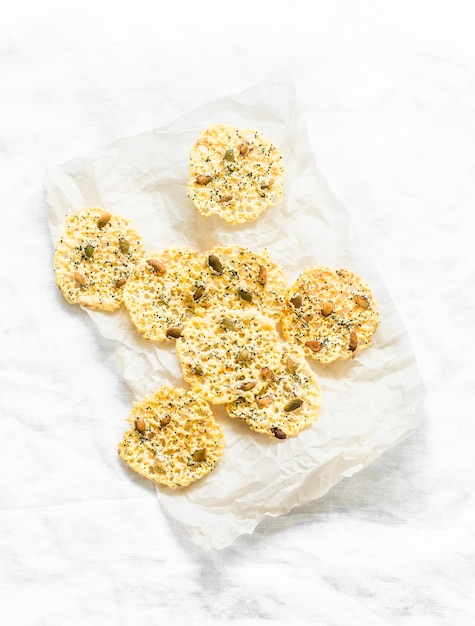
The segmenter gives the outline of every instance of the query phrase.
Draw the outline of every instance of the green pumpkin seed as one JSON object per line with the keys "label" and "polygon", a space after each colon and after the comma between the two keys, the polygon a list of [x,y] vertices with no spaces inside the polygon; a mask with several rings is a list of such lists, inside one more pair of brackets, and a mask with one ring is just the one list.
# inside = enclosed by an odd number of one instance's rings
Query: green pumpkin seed
{"label": "green pumpkin seed", "polygon": [[230,330],[236,330],[236,323],[230,318],[226,318],[228,317],[221,319],[221,325],[226,328]]}
{"label": "green pumpkin seed", "polygon": [[204,461],[206,458],[206,449],[198,449],[193,453],[192,458],[195,463],[199,463]]}
{"label": "green pumpkin seed", "polygon": [[122,238],[119,241],[119,247],[120,251],[124,254],[126,254],[128,253],[130,248],[130,244],[126,239]]}
{"label": "green pumpkin seed", "polygon": [[237,292],[240,298],[247,302],[251,303],[253,299],[253,293],[244,288],[241,288],[237,290]]}
{"label": "green pumpkin seed", "polygon": [[287,412],[291,412],[297,410],[303,403],[302,399],[298,398],[293,398],[287,402],[284,406],[284,411]]}
{"label": "green pumpkin seed", "polygon": [[244,363],[250,360],[250,355],[248,350],[244,348],[238,353],[237,358],[239,362]]}
{"label": "green pumpkin seed", "polygon": [[210,255],[208,258],[208,264],[216,273],[221,274],[223,273],[224,269],[224,267],[221,262],[219,258],[215,255]]}
{"label": "green pumpkin seed", "polygon": [[93,256],[94,252],[94,246],[91,244],[87,244],[84,250],[85,256],[90,259]]}
{"label": "green pumpkin seed", "polygon": [[224,155],[224,160],[228,162],[233,162],[235,161],[234,154],[234,150],[232,149],[227,149]]}

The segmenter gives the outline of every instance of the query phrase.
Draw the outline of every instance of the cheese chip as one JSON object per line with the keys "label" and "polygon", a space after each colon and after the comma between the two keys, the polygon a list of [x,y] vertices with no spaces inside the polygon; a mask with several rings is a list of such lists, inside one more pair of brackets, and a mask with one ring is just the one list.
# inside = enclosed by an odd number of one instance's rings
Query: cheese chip
{"label": "cheese chip", "polygon": [[202,315],[196,315],[188,320],[184,327],[181,337],[176,341],[176,351],[182,369],[183,377],[193,390],[211,403],[218,404],[231,402],[242,395],[258,393],[261,369],[265,367],[275,370],[280,360],[280,337],[274,321],[256,309],[232,310],[216,307]]}
{"label": "cheese chip", "polygon": [[281,203],[283,196],[284,165],[282,155],[273,143],[259,132],[251,129],[240,129],[229,125],[218,124],[210,126],[201,132],[190,153],[189,168],[188,195],[201,216],[217,215],[230,223],[238,224],[255,219],[268,208]]}
{"label": "cheese chip", "polygon": [[113,311],[121,305],[123,300],[123,288],[133,268],[143,257],[144,249],[140,235],[131,227],[128,220],[108,212],[99,207],[90,207],[79,210],[67,217],[64,231],[56,247],[54,258],[54,269],[56,282],[65,298],[71,303],[106,311]]}
{"label": "cheese chip", "polygon": [[303,350],[298,346],[284,343],[280,345],[281,357],[280,362],[274,370],[267,368],[261,369],[260,380],[265,384],[261,384],[258,393],[251,397],[240,396],[232,403],[226,405],[226,411],[230,417],[245,421],[252,430],[281,440],[298,435],[302,430],[312,424],[318,417],[320,409],[320,387],[315,375],[306,360]]}
{"label": "cheese chip", "polygon": [[280,319],[284,304],[288,284],[284,270],[271,257],[270,253],[266,250],[255,252],[243,246],[235,245],[216,245],[197,256],[193,264],[194,275],[196,283],[194,291],[194,311],[198,314],[214,307],[245,309],[256,308],[266,315],[276,320]]}
{"label": "cheese chip", "polygon": [[134,403],[133,409],[128,418],[130,425],[118,447],[119,456],[136,472],[158,484],[174,489],[186,486],[202,478],[214,469],[221,459],[225,445],[225,438],[221,427],[215,420],[210,406],[200,397],[190,391],[165,385],[154,394]]}
{"label": "cheese chip", "polygon": [[375,299],[368,285],[359,275],[344,268],[336,269],[325,266],[319,266],[312,268],[306,268],[288,290],[287,301],[282,318],[282,332],[287,341],[296,343],[304,348],[305,354],[323,364],[352,357],[359,350],[367,348],[370,344],[379,322],[379,315]]}

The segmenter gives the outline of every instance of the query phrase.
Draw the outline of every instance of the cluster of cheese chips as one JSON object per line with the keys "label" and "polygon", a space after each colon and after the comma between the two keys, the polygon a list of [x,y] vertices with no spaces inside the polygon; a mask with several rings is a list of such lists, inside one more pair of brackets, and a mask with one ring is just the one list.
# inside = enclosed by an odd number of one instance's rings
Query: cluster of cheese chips
{"label": "cluster of cheese chips", "polygon": [[254,252],[242,246],[227,246],[217,245],[204,252],[198,253],[186,248],[168,249],[146,255],[131,273],[123,291],[123,301],[133,323],[140,334],[147,339],[158,341],[178,338],[185,323],[191,316],[202,314],[218,306],[226,308],[244,310],[257,307],[276,320],[280,319],[284,307],[287,282],[283,268],[273,261],[268,251]]}
{"label": "cluster of cheese chips", "polygon": [[[274,261],[268,250],[255,251],[241,245],[217,244],[200,253],[183,246],[146,252],[140,234],[123,218],[97,207],[88,207],[69,215],[54,254],[54,269],[57,285],[69,303],[110,312],[123,305],[136,331],[145,339],[158,343],[175,341],[176,352],[188,390],[165,386],[135,404],[128,418],[129,426],[119,446],[119,455],[135,472],[171,489],[184,487],[208,474],[220,461],[226,443],[222,429],[215,419],[211,405],[224,405],[228,417],[244,422],[251,430],[279,441],[294,437],[319,418],[321,391],[311,361],[318,367],[349,358],[369,346],[380,319],[375,299],[367,283],[358,275],[346,269],[323,266],[306,267],[290,286],[283,267]],[[190,154],[188,194],[201,216],[218,215],[232,224],[257,218],[265,209],[282,201],[283,163],[279,150],[257,131],[216,124],[202,131]]]}
{"label": "cluster of cheese chips", "polygon": [[242,420],[254,431],[266,434],[272,438],[283,439],[294,436],[317,419],[320,407],[320,388],[315,375],[307,363],[303,351],[298,347],[282,342],[274,321],[254,308],[244,311],[226,309],[219,307],[188,320],[176,346],[177,354],[182,367],[183,377],[193,390],[213,404],[224,404],[230,417]]}

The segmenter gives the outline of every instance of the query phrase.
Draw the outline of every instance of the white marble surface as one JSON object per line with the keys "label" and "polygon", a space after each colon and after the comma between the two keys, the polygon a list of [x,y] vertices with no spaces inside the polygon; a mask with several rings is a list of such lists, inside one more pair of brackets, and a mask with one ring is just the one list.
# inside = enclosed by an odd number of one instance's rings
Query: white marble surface
{"label": "white marble surface", "polygon": [[[73,5],[45,0],[41,3],[16,2],[0,23],[0,158],[2,213],[0,412],[3,427],[0,443],[0,610],[3,623],[14,626],[158,624],[290,623],[333,625],[469,625],[475,618],[474,374],[471,345],[475,322],[475,260],[471,214],[475,199],[475,46],[471,1],[317,2],[311,20],[306,2],[174,3],[172,7],[150,2],[119,3],[83,2]],[[115,448],[111,450],[109,435],[129,409],[130,395],[117,371],[110,344],[99,336],[86,316],[63,305],[51,272],[52,249],[40,184],[45,169],[122,137],[168,123],[193,108],[222,95],[240,91],[270,75],[291,76],[297,88],[317,161],[335,195],[346,206],[406,325],[427,390],[426,417],[419,431],[361,472],[333,488],[326,496],[285,516],[264,520],[252,535],[245,535],[223,551],[205,551],[190,542],[185,531],[161,510],[150,484],[117,480]]]}

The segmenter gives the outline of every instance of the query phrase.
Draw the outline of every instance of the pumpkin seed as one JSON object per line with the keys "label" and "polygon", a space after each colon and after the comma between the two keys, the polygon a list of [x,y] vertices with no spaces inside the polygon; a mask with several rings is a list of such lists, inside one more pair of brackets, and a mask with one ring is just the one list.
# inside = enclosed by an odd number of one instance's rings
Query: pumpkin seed
{"label": "pumpkin seed", "polygon": [[163,263],[156,259],[147,259],[147,264],[151,266],[157,273],[162,274],[166,273],[166,267]]}
{"label": "pumpkin seed", "polygon": [[367,298],[365,296],[356,294],[354,297],[354,300],[356,304],[360,307],[364,309],[368,309],[369,307],[369,302]]}
{"label": "pumpkin seed", "polygon": [[274,402],[273,398],[272,398],[268,396],[264,396],[257,399],[257,404],[262,407],[268,406]]}
{"label": "pumpkin seed", "polygon": [[199,449],[194,452],[192,456],[193,462],[198,463],[203,462],[206,458],[206,449],[202,448],[204,449]]}
{"label": "pumpkin seed", "polygon": [[79,272],[77,270],[74,275],[75,279],[80,286],[84,286],[86,285],[86,281],[84,276]]}
{"label": "pumpkin seed", "polygon": [[286,361],[286,368],[288,372],[292,375],[295,375],[297,368],[296,364],[289,356]]}
{"label": "pumpkin seed", "polygon": [[144,434],[146,429],[146,425],[144,419],[140,417],[138,417],[135,421],[135,427],[137,431],[141,434]]}
{"label": "pumpkin seed", "polygon": [[323,347],[322,343],[316,340],[309,340],[305,342],[305,347],[309,348],[311,351],[315,353],[321,351]]}
{"label": "pumpkin seed", "polygon": [[171,421],[171,416],[168,415],[166,416],[160,420],[160,428],[165,428]]}
{"label": "pumpkin seed", "polygon": [[203,285],[199,285],[195,290],[193,294],[193,298],[195,302],[196,301],[200,299],[204,293],[205,289],[205,288]]}
{"label": "pumpkin seed", "polygon": [[224,195],[223,197],[222,195],[218,201],[219,203],[223,203],[230,202],[233,198],[233,196],[231,195]]}
{"label": "pumpkin seed", "polygon": [[93,256],[94,252],[94,246],[91,244],[87,244],[84,250],[85,256],[90,259]]}
{"label": "pumpkin seed", "polygon": [[260,265],[259,268],[258,276],[257,281],[262,286],[266,285],[267,281],[267,269],[265,265]]}
{"label": "pumpkin seed", "polygon": [[272,381],[273,379],[274,381],[274,372],[268,367],[263,367],[261,370],[261,375],[264,379]]}
{"label": "pumpkin seed", "polygon": [[358,339],[357,335],[355,331],[351,331],[350,336],[349,344],[349,348],[351,351],[355,351],[357,347],[358,343]]}
{"label": "pumpkin seed", "polygon": [[247,302],[251,303],[253,299],[253,295],[250,291],[245,288],[239,288],[237,291],[239,297],[243,300]]}
{"label": "pumpkin seed", "polygon": [[226,328],[230,330],[236,330],[236,323],[230,318],[229,318],[226,317],[221,320],[221,325]]}
{"label": "pumpkin seed", "polygon": [[287,436],[283,430],[277,427],[273,427],[271,430],[271,431],[277,439],[286,439]]}
{"label": "pumpkin seed", "polygon": [[221,274],[222,274],[224,270],[224,266],[222,264],[218,256],[216,255],[209,255],[208,258],[208,264],[216,273]]}
{"label": "pumpkin seed", "polygon": [[109,212],[104,212],[98,219],[96,223],[97,223],[98,228],[102,228],[110,221],[111,215]]}
{"label": "pumpkin seed", "polygon": [[130,249],[130,243],[125,238],[121,238],[119,241],[119,247],[120,251],[124,254],[128,254]]}
{"label": "pumpkin seed", "polygon": [[212,177],[208,175],[199,175],[196,179],[197,184],[204,185],[208,184],[211,181]]}
{"label": "pumpkin seed", "polygon": [[244,348],[239,352],[237,356],[237,360],[242,363],[249,361],[250,357],[249,351],[248,350]]}
{"label": "pumpkin seed", "polygon": [[293,398],[287,402],[284,406],[284,411],[287,412],[291,412],[297,410],[302,404],[303,403],[302,399],[298,398]]}
{"label": "pumpkin seed", "polygon": [[172,326],[167,329],[166,334],[167,337],[174,338],[176,339],[182,336],[183,328],[178,326]]}

